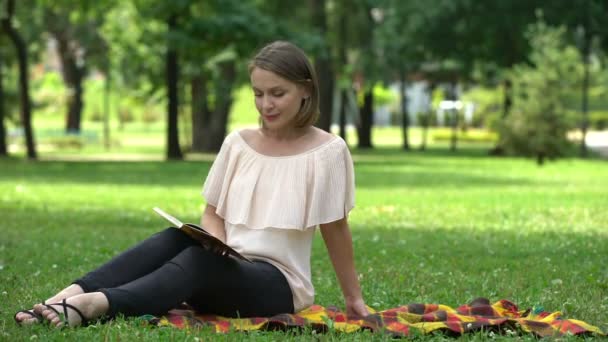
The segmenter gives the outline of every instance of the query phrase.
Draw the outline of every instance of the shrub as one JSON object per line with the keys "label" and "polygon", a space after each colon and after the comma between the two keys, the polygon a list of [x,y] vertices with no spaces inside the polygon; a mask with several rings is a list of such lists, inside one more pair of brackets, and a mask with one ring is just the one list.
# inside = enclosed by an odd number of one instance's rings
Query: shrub
{"label": "shrub", "polygon": [[124,126],[124,124],[132,122],[135,120],[134,114],[133,114],[132,110],[123,107],[119,109],[118,114],[120,126],[122,129]]}
{"label": "shrub", "polygon": [[503,97],[500,87],[488,88],[490,87],[474,87],[465,92],[461,97],[463,101],[475,103],[475,111],[472,124],[473,127],[483,127],[491,129],[495,128],[496,119],[502,115]]}
{"label": "shrub", "polygon": [[603,130],[608,128],[608,111],[593,111],[589,113],[589,124],[590,128],[598,130]]}
{"label": "shrub", "polygon": [[561,28],[552,28],[546,25],[542,21],[535,24],[527,34],[532,48],[530,59],[533,65],[521,64],[514,67],[510,77],[513,81],[514,100],[513,109],[509,116],[500,122],[500,145],[509,153],[527,156],[535,156],[539,165],[543,164],[545,158],[554,158],[564,155],[569,149],[569,143],[567,139],[567,132],[575,127],[573,121],[565,107],[564,100],[564,95],[572,89],[580,86],[581,65],[579,51],[574,47],[566,44],[564,38],[565,30]]}
{"label": "shrub", "polygon": [[161,120],[162,114],[155,107],[151,106],[146,106],[143,111],[142,114],[142,119],[143,123],[147,125],[152,124]]}
{"label": "shrub", "polygon": [[67,149],[71,148],[78,149],[82,149],[85,145],[85,138],[81,136],[77,135],[67,135],[61,136],[51,137],[47,139],[47,143],[59,149]]}
{"label": "shrub", "polygon": [[102,122],[104,118],[102,113],[96,110],[94,112],[93,110],[89,116],[89,120],[93,122]]}
{"label": "shrub", "polygon": [[436,116],[434,112],[420,112],[416,113],[416,119],[418,124],[423,127],[425,126],[427,127],[436,126],[437,124],[437,120]]}

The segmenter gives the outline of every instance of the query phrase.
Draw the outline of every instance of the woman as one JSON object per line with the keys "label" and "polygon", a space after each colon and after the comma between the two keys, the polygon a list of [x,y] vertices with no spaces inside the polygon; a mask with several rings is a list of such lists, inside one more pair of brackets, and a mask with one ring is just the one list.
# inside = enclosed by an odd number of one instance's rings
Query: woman
{"label": "woman", "polygon": [[261,128],[237,131],[227,136],[204,184],[203,195],[207,203],[201,222],[209,232],[254,262],[250,263],[219,255],[205,249],[189,236],[172,227],[153,236],[86,275],[32,310],[16,313],[15,320],[22,325],[45,320],[56,326],[79,326],[94,318],[122,315],[162,314],[185,301],[199,311],[231,317],[267,316],[300,311],[314,303],[314,289],[311,282],[310,259],[314,228],[319,226],[343,293],[348,316],[364,316],[368,314],[361,292],[353,261],[352,241],[346,217],[354,205],[354,176],[350,154],[343,140],[312,126],[318,116],[319,91],[317,79],[308,59],[299,48],[288,42],[277,41],[262,48],[250,64],[249,71],[256,107],[260,115]]}

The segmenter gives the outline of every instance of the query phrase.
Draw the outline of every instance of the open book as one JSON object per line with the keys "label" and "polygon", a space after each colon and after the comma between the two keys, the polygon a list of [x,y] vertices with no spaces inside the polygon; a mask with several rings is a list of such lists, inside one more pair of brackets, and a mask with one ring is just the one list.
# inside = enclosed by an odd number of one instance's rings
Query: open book
{"label": "open book", "polygon": [[178,228],[202,244],[206,248],[218,254],[225,255],[231,255],[238,259],[245,260],[243,261],[251,262],[251,260],[245,257],[223,242],[209,233],[203,228],[195,224],[189,223],[182,223],[181,221],[165,212],[158,207],[154,207],[153,210],[166,219]]}

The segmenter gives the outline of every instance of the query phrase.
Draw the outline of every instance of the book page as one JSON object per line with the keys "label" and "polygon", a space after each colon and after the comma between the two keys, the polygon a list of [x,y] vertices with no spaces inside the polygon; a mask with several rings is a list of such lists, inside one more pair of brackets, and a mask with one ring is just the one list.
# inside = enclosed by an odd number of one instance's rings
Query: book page
{"label": "book page", "polygon": [[158,207],[154,207],[153,210],[161,216],[163,217],[172,223],[178,228],[181,228],[183,225],[183,223],[179,220],[176,218],[165,212],[159,208]]}

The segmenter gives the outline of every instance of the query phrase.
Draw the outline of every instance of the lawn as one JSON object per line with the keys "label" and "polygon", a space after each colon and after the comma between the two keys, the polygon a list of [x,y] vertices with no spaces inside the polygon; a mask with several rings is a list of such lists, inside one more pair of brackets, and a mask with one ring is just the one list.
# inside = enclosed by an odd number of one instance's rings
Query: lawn
{"label": "lawn", "polygon": [[[357,205],[350,217],[358,267],[367,304],[379,310],[415,302],[431,302],[457,306],[480,296],[493,300],[508,299],[525,308],[540,304],[548,311],[562,311],[568,317],[581,319],[608,331],[608,179],[607,161],[563,159],[540,168],[531,160],[487,157],[484,151],[468,148],[453,154],[438,148],[425,152],[404,153],[394,148],[385,147],[376,151],[353,151],[356,171]],[[151,211],[152,206],[160,206],[188,221],[196,221],[204,203],[199,193],[212,159],[208,157],[181,162],[143,161],[70,161],[50,160],[31,162],[16,158],[0,159],[0,340],[133,340],[137,339],[190,340],[212,338],[210,331],[189,332],[173,329],[148,327],[135,320],[120,320],[84,329],[52,331],[43,326],[20,328],[13,323],[13,313],[43,299],[59,288],[132,244],[165,227],[165,222]],[[313,247],[312,269],[318,304],[343,306],[341,296],[319,233]],[[228,335],[231,340],[285,339],[310,340],[314,337],[310,331],[299,334],[275,332]],[[360,333],[348,338],[367,340],[373,337],[368,333]],[[331,340],[346,336],[334,333],[324,336]],[[475,334],[466,339],[485,339],[487,335]]]}

